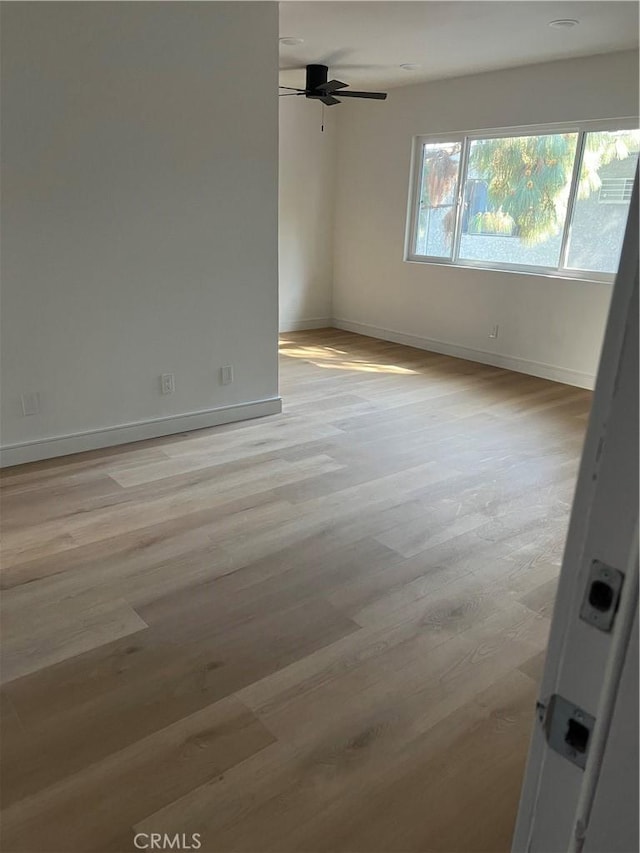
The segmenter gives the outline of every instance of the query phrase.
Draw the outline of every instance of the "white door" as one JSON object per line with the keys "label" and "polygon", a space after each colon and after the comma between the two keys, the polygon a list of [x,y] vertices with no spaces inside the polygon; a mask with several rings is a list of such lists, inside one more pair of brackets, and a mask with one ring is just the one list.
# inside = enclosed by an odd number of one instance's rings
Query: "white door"
{"label": "white door", "polygon": [[637,174],[618,276],[615,283],[588,429],[578,478],[537,709],[538,717],[531,743],[513,845],[513,853],[560,853],[638,853],[638,407],[638,179]]}

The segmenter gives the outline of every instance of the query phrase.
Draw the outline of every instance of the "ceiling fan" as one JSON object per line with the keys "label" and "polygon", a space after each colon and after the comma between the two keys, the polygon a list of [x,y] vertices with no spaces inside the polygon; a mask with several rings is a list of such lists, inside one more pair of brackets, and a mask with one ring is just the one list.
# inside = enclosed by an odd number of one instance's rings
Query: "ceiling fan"
{"label": "ceiling fan", "polygon": [[306,80],[304,89],[298,89],[291,87],[282,86],[278,88],[290,90],[279,97],[304,95],[306,98],[318,100],[328,106],[342,103],[335,94],[342,98],[356,98],[382,100],[387,99],[387,93],[346,90],[348,84],[335,80],[328,81],[328,66],[317,64],[306,65]]}

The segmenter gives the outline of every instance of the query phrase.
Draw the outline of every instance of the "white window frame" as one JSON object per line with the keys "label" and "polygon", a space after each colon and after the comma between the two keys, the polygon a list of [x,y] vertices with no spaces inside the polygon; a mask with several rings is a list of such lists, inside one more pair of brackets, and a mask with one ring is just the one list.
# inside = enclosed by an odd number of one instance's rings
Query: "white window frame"
{"label": "white window frame", "polygon": [[[632,130],[640,127],[638,117],[627,116],[603,120],[496,128],[421,135],[414,137],[412,144],[408,213],[406,221],[404,257],[405,262],[527,274],[563,279],[612,283],[616,274],[565,268],[577,193],[577,181],[583,153],[585,134],[594,131]],[[462,212],[469,151],[471,142],[483,139],[547,134],[552,133],[578,133],[576,150],[565,221],[563,228],[558,267],[463,259],[459,257],[461,234],[460,221]],[[423,146],[428,143],[461,143],[460,165],[453,203],[456,209],[451,258],[416,254],[417,226],[421,189]]]}

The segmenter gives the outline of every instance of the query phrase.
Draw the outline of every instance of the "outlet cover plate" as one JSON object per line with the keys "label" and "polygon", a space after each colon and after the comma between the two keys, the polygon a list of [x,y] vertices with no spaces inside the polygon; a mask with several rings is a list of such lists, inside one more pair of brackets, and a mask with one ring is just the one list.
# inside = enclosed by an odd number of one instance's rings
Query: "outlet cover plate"
{"label": "outlet cover plate", "polygon": [[165,395],[174,393],[175,389],[175,379],[174,374],[162,374],[160,378],[160,383],[161,393]]}
{"label": "outlet cover plate", "polygon": [[38,392],[32,392],[23,394],[21,399],[23,414],[24,416],[37,415],[40,411],[40,397]]}

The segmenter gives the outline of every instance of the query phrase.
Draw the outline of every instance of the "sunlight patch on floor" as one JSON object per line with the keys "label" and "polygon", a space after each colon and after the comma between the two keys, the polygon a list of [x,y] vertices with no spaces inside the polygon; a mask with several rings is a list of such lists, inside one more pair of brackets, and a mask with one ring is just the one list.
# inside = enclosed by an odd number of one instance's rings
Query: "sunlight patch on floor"
{"label": "sunlight patch on floor", "polygon": [[398,374],[416,374],[416,371],[398,366],[390,365],[375,364],[355,361],[348,361],[325,363],[309,360],[316,366],[322,368],[345,370],[349,370],[374,373]]}
{"label": "sunlight patch on floor", "polygon": [[343,358],[349,354],[347,352],[330,347],[297,345],[293,342],[280,339],[280,354],[287,357],[305,359],[315,366],[323,368],[373,373],[382,373],[398,375],[414,375],[419,371],[391,364],[374,363],[364,360]]}

